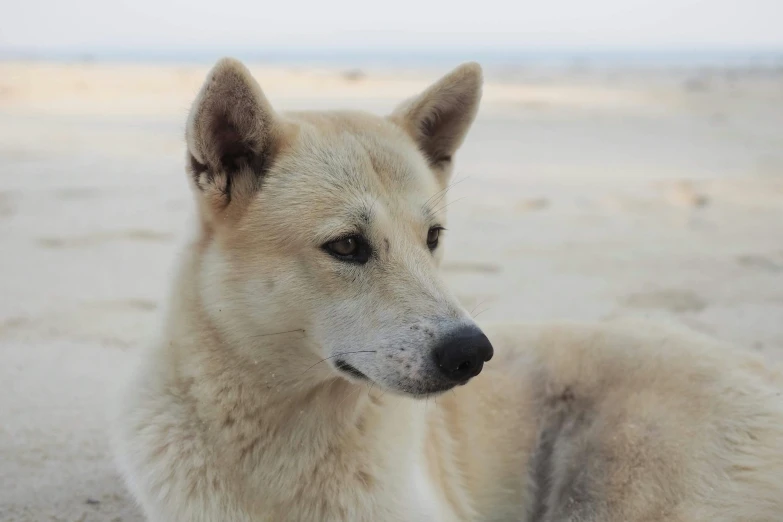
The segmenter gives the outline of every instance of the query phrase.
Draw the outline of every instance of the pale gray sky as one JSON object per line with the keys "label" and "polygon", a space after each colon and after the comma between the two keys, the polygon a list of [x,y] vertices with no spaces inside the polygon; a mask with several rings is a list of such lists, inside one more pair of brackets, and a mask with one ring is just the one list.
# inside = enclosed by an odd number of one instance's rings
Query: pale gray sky
{"label": "pale gray sky", "polygon": [[537,47],[646,47],[783,47],[783,0],[379,0],[1,0],[0,47],[75,48],[153,48],[200,49],[218,46],[276,50],[333,46],[363,49],[374,47],[436,47],[440,48],[476,46],[524,48]]}

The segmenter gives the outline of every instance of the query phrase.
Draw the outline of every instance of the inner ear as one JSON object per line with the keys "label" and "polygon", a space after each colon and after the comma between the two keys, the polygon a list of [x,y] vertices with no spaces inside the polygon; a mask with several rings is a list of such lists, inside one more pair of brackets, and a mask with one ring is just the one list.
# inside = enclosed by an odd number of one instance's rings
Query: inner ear
{"label": "inner ear", "polygon": [[250,73],[239,61],[224,58],[215,65],[198,95],[190,114],[186,132],[190,169],[197,188],[214,199],[219,196],[225,199],[224,204],[230,202],[238,190],[248,194],[257,188],[268,166],[269,161],[276,148],[280,133],[276,115]]}
{"label": "inner ear", "polygon": [[458,123],[456,115],[452,112],[440,113],[438,108],[433,108],[432,111],[422,116],[419,125],[419,146],[426,155],[432,166],[441,166],[452,161],[452,156],[459,144],[454,144],[454,137],[450,131],[455,128]]}
{"label": "inner ear", "polygon": [[454,155],[463,142],[466,135],[475,118],[480,102],[483,79],[480,65],[473,63],[467,63],[457,68],[417,96],[401,104],[392,114],[390,118],[401,126],[414,140],[433,168],[448,168]]}
{"label": "inner ear", "polygon": [[221,168],[228,174],[235,173],[245,166],[252,170],[254,174],[260,177],[264,172],[265,157],[268,150],[258,147],[257,144],[247,143],[238,129],[224,114],[223,116],[217,116],[213,119],[211,133],[214,139]]}

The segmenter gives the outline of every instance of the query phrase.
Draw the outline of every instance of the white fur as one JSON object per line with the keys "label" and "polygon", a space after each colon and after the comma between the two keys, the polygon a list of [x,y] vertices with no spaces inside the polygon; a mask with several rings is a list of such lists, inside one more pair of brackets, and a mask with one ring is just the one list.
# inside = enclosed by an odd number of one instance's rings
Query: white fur
{"label": "white fur", "polygon": [[[497,354],[469,384],[448,390],[431,352],[451,330],[474,323],[438,276],[442,248],[428,249],[428,229],[446,223],[442,204],[456,152],[476,114],[481,92],[481,70],[475,63],[461,66],[384,119],[359,112],[276,114],[249,72],[235,60],[223,60],[212,70],[194,105],[187,124],[188,164],[199,215],[198,235],[184,250],[162,334],[143,355],[114,412],[113,442],[119,466],[134,496],[151,522],[347,521],[366,522],[452,521],[603,522],[767,522],[780,519],[783,508],[783,405],[779,376],[753,355],[680,330],[637,324],[495,325],[484,328]],[[371,261],[360,265],[335,258],[324,246],[347,233],[361,235],[373,249]],[[339,370],[338,359],[369,379]]]}

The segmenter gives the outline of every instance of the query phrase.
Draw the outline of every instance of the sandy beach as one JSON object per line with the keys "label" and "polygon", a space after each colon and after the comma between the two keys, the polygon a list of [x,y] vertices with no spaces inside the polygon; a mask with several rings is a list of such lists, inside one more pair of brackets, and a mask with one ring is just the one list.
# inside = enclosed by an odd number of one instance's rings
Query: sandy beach
{"label": "sandy beach", "polygon": [[[783,67],[720,69],[593,69],[586,67],[489,69],[482,111],[457,160],[443,270],[457,294],[480,321],[577,319],[594,320],[622,315],[639,315],[677,321],[767,355],[771,364],[783,361]],[[192,202],[184,169],[184,119],[209,66],[18,62],[0,63],[0,437],[0,521],[140,521],[140,515],[124,491],[109,456],[105,425],[107,401],[146,339],[154,335],[179,250],[192,222]],[[354,70],[251,66],[271,102],[278,110],[344,108],[387,112],[456,64],[451,62],[435,70]]]}

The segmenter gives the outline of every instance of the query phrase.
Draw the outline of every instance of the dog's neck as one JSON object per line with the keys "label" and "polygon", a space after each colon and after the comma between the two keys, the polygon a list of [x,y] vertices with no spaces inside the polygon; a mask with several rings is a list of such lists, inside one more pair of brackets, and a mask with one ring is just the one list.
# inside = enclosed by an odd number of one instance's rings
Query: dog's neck
{"label": "dog's neck", "polygon": [[170,320],[166,339],[171,351],[177,359],[175,366],[181,374],[176,379],[187,384],[188,392],[197,402],[202,417],[210,420],[221,429],[231,430],[243,423],[248,423],[248,430],[258,430],[260,425],[276,435],[268,441],[270,445],[280,444],[280,452],[291,451],[291,441],[286,437],[307,436],[302,434],[318,433],[307,442],[311,450],[318,451],[318,443],[326,447],[353,431],[368,416],[390,407],[398,409],[415,404],[413,400],[386,394],[372,384],[352,383],[336,375],[327,361],[315,355],[304,328],[286,328],[287,332],[278,332],[272,326],[252,339],[236,337],[232,328],[222,324],[208,313],[194,276],[200,267],[186,261],[174,296],[180,297],[172,302],[172,318],[187,318],[178,324]]}
{"label": "dog's neck", "polygon": [[[226,443],[224,447],[237,449],[237,453],[228,457],[235,459],[238,466],[248,466],[254,469],[259,488],[272,498],[286,496],[291,489],[313,480],[325,480],[336,466],[355,469],[353,476],[364,477],[363,469],[377,469],[398,466],[403,458],[423,460],[427,434],[427,417],[435,411],[435,406],[386,393],[375,386],[352,383],[326,370],[331,376],[323,378],[324,373],[264,364],[262,358],[256,362],[239,357],[235,360],[215,356],[214,349],[223,352],[234,349],[224,343],[210,345],[195,366],[210,373],[192,392],[201,414]],[[264,351],[293,352],[305,347],[293,345],[297,339],[286,341],[280,338],[266,341]],[[300,474],[282,474],[288,482],[283,482],[278,470],[294,466]],[[400,443],[400,448],[389,449],[390,439]],[[395,451],[402,451],[409,455],[389,457]],[[390,438],[391,429],[403,434]]]}
{"label": "dog's neck", "polygon": [[[201,332],[198,337],[199,345],[190,347],[197,352],[182,358],[181,362],[186,375],[195,382],[204,382],[203,389],[197,390],[199,403],[214,405],[216,418],[228,412],[243,412],[252,423],[273,424],[283,432],[288,425],[293,429],[302,429],[301,422],[313,422],[321,431],[329,430],[337,434],[347,425],[351,424],[368,406],[381,404],[376,400],[381,394],[380,390],[371,391],[369,386],[351,383],[333,373],[327,362],[312,355],[302,330],[295,330],[277,335],[259,335],[260,340],[235,339],[202,312],[199,323]],[[174,339],[183,339],[184,331],[174,335]]]}

